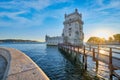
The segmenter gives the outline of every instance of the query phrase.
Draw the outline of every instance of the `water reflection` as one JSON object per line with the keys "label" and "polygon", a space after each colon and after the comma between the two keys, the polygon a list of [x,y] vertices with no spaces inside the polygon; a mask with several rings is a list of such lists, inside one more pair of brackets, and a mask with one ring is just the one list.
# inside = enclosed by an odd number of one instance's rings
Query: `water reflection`
{"label": "water reflection", "polygon": [[102,54],[109,55],[107,54],[108,52],[102,49],[98,51],[101,53],[99,54]]}
{"label": "water reflection", "polygon": [[[82,76],[82,72],[80,67],[75,64],[71,62],[69,56],[65,56],[59,52],[58,48],[54,46],[47,46],[44,44],[0,44],[0,46],[9,47],[16,48],[22,51],[35,61],[38,65],[38,66],[42,68],[46,74],[50,77],[51,80],[83,80]],[[95,65],[96,62],[93,61],[91,57],[88,57],[88,62],[91,67],[92,65],[92,69],[97,72],[97,73],[105,78],[108,78],[109,76],[109,72],[108,65],[105,64],[99,61],[98,64],[99,65]],[[77,55],[82,62],[82,57]],[[100,53],[105,53],[103,49],[103,52],[101,49]]]}
{"label": "water reflection", "polygon": [[43,70],[48,76],[51,80],[82,80],[81,73],[81,71],[79,67],[74,64],[71,63],[68,58],[66,60],[66,57],[62,55],[59,51],[57,47],[51,46],[47,46],[44,44],[0,44],[0,46],[9,47],[15,48],[19,50],[20,50],[26,54],[34,61],[38,64],[38,66],[42,68]]}
{"label": "water reflection", "polygon": [[108,65],[107,65],[104,63],[100,61],[99,60],[98,65],[96,68],[97,68],[97,73],[98,75],[103,77],[107,79],[109,78],[109,70]]}

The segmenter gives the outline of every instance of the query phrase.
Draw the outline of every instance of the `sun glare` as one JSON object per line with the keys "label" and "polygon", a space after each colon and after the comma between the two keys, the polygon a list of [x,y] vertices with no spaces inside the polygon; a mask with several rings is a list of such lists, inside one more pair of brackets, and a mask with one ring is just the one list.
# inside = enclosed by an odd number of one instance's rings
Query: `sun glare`
{"label": "sun glare", "polygon": [[104,30],[98,30],[95,32],[95,36],[102,38],[108,39],[111,35],[110,36],[110,31]]}

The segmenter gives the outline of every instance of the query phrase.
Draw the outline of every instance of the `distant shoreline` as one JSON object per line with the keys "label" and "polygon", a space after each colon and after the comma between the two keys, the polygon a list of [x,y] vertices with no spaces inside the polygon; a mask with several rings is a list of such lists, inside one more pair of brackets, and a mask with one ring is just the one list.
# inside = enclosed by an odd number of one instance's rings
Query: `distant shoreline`
{"label": "distant shoreline", "polygon": [[34,43],[29,43],[31,42],[27,43],[23,42],[24,43],[0,43],[1,44],[45,44],[45,42],[40,42],[36,43],[38,42]]}
{"label": "distant shoreline", "polygon": [[28,44],[32,44],[30,43],[34,44],[41,43],[46,43],[44,42],[40,42],[31,40],[27,40],[17,39],[3,39],[5,40],[0,40],[0,44],[4,44],[4,43],[9,44],[13,43],[12,44],[20,43],[21,44],[26,44],[24,43]]}

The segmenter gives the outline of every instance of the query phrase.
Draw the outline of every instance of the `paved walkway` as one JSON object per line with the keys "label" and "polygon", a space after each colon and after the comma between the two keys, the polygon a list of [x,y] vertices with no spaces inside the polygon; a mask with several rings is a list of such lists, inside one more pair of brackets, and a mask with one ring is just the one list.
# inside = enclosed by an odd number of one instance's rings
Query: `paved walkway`
{"label": "paved walkway", "polygon": [[[12,48],[4,48],[3,50],[7,50],[11,56],[11,58],[9,68],[8,73],[5,78],[8,80],[49,80],[49,79],[43,71],[33,62],[30,58],[20,51],[17,50]],[[2,48],[0,48],[0,54],[3,53],[7,53],[4,51],[2,51]]]}

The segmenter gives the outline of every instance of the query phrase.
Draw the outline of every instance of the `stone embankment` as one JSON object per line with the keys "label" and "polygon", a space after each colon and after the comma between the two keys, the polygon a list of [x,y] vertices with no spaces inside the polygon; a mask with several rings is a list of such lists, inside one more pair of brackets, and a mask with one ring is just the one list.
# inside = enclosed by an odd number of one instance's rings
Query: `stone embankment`
{"label": "stone embankment", "polygon": [[12,48],[0,48],[0,55],[4,57],[6,59],[7,63],[6,69],[4,73],[3,80],[49,80],[49,79],[46,75],[42,70],[42,69],[39,68],[29,57],[20,51]]}

